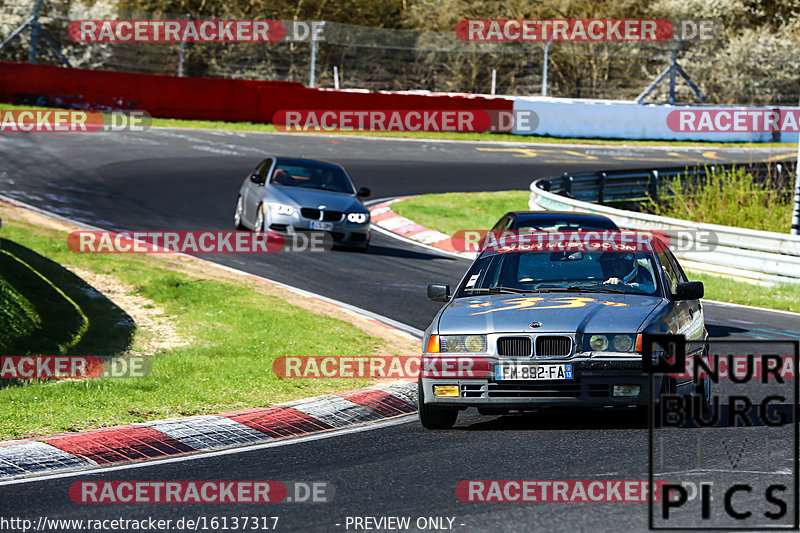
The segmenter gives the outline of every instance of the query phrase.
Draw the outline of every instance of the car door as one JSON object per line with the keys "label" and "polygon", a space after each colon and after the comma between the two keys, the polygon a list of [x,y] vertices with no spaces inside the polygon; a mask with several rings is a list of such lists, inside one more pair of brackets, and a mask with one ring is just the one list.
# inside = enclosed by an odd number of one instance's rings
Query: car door
{"label": "car door", "polygon": [[[680,278],[675,268],[675,262],[670,260],[671,251],[665,250],[657,253],[658,258],[665,282],[665,290],[667,297],[671,302],[670,311],[667,317],[667,325],[669,333],[676,334],[687,334],[690,329],[692,317],[689,302],[682,300],[678,301],[674,299]],[[691,337],[687,335],[687,339]]]}
{"label": "car door", "polygon": [[[251,175],[247,179],[243,197],[244,203],[244,218],[250,227],[254,225],[257,214],[257,208],[263,197],[263,190],[269,180],[273,159],[267,158],[259,164]],[[263,184],[254,183],[251,178],[253,174],[259,174],[264,181]]]}
{"label": "car door", "polygon": [[[687,300],[684,302],[689,315],[691,325],[688,329],[687,334],[687,339],[692,338],[702,338],[704,335],[704,315],[701,300]],[[672,252],[666,248],[665,254],[669,261],[679,283],[683,283],[689,281],[682,268]]]}

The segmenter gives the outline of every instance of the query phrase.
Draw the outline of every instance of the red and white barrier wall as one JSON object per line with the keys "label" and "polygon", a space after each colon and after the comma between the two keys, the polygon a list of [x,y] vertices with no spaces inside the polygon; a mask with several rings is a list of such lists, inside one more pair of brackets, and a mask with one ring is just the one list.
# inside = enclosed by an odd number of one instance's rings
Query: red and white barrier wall
{"label": "red and white barrier wall", "polygon": [[[763,113],[772,111],[800,113],[800,107],[687,106],[640,104],[630,101],[554,98],[549,97],[514,98],[514,111],[534,111],[538,116],[540,125],[532,132],[514,131],[515,134],[530,134],[569,138],[588,138],[642,140],[666,140],[728,142],[798,142],[798,131],[763,132],[723,131],[698,131],[694,132],[672,131],[667,117],[673,112],[690,111],[696,114],[707,110],[715,120],[717,111],[727,111],[732,115],[736,111],[759,112]],[[734,130],[734,117],[721,117],[720,126]],[[699,118],[692,123],[699,127]]]}
{"label": "red and white barrier wall", "polygon": [[270,122],[277,111],[305,109],[388,109],[495,110],[511,111],[513,102],[510,98],[428,93],[403,93],[310,89],[297,82],[264,81],[206,78],[193,78],[67,68],[19,63],[0,62],[0,101],[12,103],[19,102],[21,98],[46,96],[53,102],[57,97],[68,102],[88,104],[93,108],[100,106],[145,110],[153,117],[231,121]]}
{"label": "red and white barrier wall", "polygon": [[[375,92],[360,90],[309,89],[296,82],[291,82],[179,77],[67,68],[19,63],[0,62],[0,101],[14,103],[26,98],[29,103],[44,95],[53,103],[59,99],[96,108],[105,107],[144,110],[154,117],[270,123],[279,110],[339,109],[344,110],[439,110],[534,111],[538,117],[538,126],[530,131],[513,130],[514,134],[577,138],[743,142],[798,142],[797,128],[780,131],[723,131],[675,131],[675,122],[667,120],[671,113],[683,111],[715,113],[719,111],[762,114],[775,111],[794,114],[800,122],[800,107],[746,107],[643,105],[628,101],[573,99],[542,97],[496,97],[447,93],[415,92]],[[723,123],[730,123],[735,119],[729,116]]]}

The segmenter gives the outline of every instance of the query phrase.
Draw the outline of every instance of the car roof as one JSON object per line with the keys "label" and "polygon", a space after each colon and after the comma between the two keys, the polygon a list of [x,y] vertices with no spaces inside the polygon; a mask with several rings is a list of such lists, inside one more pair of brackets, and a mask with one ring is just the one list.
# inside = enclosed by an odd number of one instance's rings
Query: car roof
{"label": "car roof", "polygon": [[276,156],[272,156],[280,163],[286,163],[290,164],[295,163],[313,163],[322,166],[327,166],[339,168],[343,168],[340,164],[332,162],[321,160],[306,158],[298,157]]}
{"label": "car roof", "polygon": [[580,213],[565,211],[513,211],[505,214],[503,218],[511,216],[514,221],[513,227],[519,227],[520,224],[527,223],[543,223],[547,224],[557,222],[566,222],[596,229],[618,229],[617,224],[608,217],[598,214],[584,213]]}
{"label": "car roof", "polygon": [[609,217],[603,215],[590,213],[578,213],[570,211],[534,211],[529,210],[525,211],[511,211],[502,216],[512,215],[518,218],[521,217],[534,219],[535,218],[540,218],[544,219],[553,218],[565,219],[584,220],[597,220],[612,221]]}

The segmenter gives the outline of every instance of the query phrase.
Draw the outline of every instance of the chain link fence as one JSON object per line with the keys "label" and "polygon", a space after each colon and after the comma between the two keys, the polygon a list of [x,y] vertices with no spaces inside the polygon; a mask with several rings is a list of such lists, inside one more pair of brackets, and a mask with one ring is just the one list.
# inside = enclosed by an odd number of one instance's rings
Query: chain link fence
{"label": "chain link fence", "polygon": [[[336,67],[339,88],[400,91],[419,90],[491,94],[493,71],[496,75],[495,93],[507,95],[538,95],[543,93],[544,43],[530,42],[479,43],[459,41],[455,33],[385,29],[327,22],[319,42],[235,43],[75,43],[66,36],[69,21],[85,19],[184,19],[188,15],[121,11],[116,9],[113,0],[101,0],[90,6],[79,3],[43,3],[39,22],[74,67],[157,74],[309,82],[312,50],[315,45],[315,87],[335,87],[334,67]],[[710,103],[796,105],[800,96],[800,57],[792,43],[747,34],[733,39],[686,44],[678,60]],[[675,43],[613,42],[598,43],[554,42],[549,46],[547,96],[633,100],[668,66]],[[31,15],[35,0],[0,0],[0,41],[5,39]],[[0,55],[1,61],[29,61],[31,54],[31,32],[23,31]],[[58,56],[39,38],[35,60],[43,64],[62,64]],[[676,102],[698,102],[692,90],[682,81],[676,86]],[[668,83],[663,83],[645,101],[666,102],[668,97]]]}

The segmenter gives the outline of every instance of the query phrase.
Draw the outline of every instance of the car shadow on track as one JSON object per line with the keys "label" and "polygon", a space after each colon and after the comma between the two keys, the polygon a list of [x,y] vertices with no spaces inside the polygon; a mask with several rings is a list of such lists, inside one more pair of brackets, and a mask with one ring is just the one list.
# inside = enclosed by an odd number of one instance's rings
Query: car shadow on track
{"label": "car shadow on track", "polygon": [[[628,429],[648,429],[648,411],[629,408],[602,408],[581,410],[549,410],[490,418],[486,416],[475,418],[455,429],[467,431],[489,431],[508,430],[512,431],[533,430]],[[736,410],[724,399],[718,407],[716,413],[707,413],[699,416],[708,424],[703,426],[718,428],[747,426],[752,427],[775,427],[793,424],[793,406],[789,403],[773,403],[765,407],[762,414],[761,406],[757,403],[746,410],[744,417],[738,416]],[[689,415],[684,421],[671,429],[695,429],[702,428]]]}
{"label": "car shadow on track", "polygon": [[553,430],[606,429],[643,429],[647,427],[647,416],[636,409],[622,409],[551,410],[495,417],[483,416],[473,419],[470,425],[461,425],[457,423],[456,429],[467,431],[496,431],[500,430],[519,431],[528,430],[532,431]]}
{"label": "car shadow on track", "polygon": [[743,328],[716,324],[706,323],[706,328],[710,338],[721,338],[744,334],[748,333],[748,330]]}

